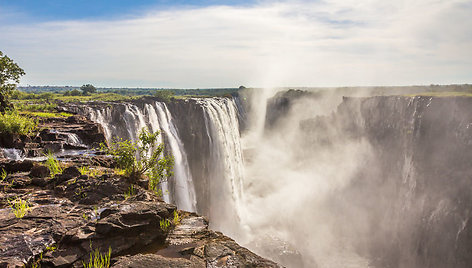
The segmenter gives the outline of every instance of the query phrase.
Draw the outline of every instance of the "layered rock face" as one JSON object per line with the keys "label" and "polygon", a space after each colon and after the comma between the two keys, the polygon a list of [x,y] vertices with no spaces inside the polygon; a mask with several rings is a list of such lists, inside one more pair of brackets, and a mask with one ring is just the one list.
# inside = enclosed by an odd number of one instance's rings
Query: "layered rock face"
{"label": "layered rock face", "polygon": [[[176,206],[165,202],[153,193],[146,190],[147,182],[142,180],[133,186],[125,176],[115,174],[112,168],[116,165],[113,160],[105,156],[79,155],[67,157],[67,167],[59,174],[51,176],[48,169],[35,160],[13,161],[0,161],[0,167],[6,170],[8,174],[0,180],[0,267],[83,267],[83,262],[88,263],[97,248],[103,256],[111,249],[111,267],[280,267],[275,263],[263,258],[238,245],[235,241],[221,233],[209,230],[209,223],[207,219],[196,214],[177,210]],[[77,129],[76,133],[84,141],[94,136],[97,125],[84,119],[80,120],[95,127],[87,128],[77,128],[77,124],[69,120],[58,119],[47,122],[49,131],[44,134],[61,141],[63,135]],[[22,211],[14,206],[21,200],[26,202],[25,215],[19,216],[14,213]],[[94,171],[82,176],[78,168],[84,166]],[[123,113],[128,107],[124,104],[116,104],[118,113],[121,106]],[[38,143],[38,149],[44,150],[42,143]],[[118,123],[122,120],[117,119],[117,127],[126,127]],[[141,109],[145,110],[145,105],[150,103],[143,102]],[[100,132],[102,141],[105,133]],[[92,147],[95,142],[87,142]]]}
{"label": "layered rock face", "polygon": [[82,116],[73,116],[66,118],[42,118],[39,124],[40,132],[34,137],[30,137],[6,133],[0,133],[0,147],[5,148],[18,149],[19,153],[24,157],[38,157],[43,155],[50,151],[55,153],[64,150],[83,150],[98,147],[100,143],[106,142],[104,132],[101,125],[88,120]]}
{"label": "layered rock face", "polygon": [[303,121],[300,125],[306,148],[314,150],[321,144],[327,145],[338,140],[367,140],[371,146],[372,154],[354,176],[349,186],[339,191],[331,201],[333,208],[340,210],[339,225],[348,222],[365,226],[357,229],[358,239],[354,243],[361,254],[369,257],[377,267],[470,267],[472,263],[472,227],[471,223],[472,193],[472,166],[470,162],[472,153],[472,98],[462,97],[448,97],[444,98],[420,97],[383,96],[363,98],[345,98],[331,116],[321,116]]}

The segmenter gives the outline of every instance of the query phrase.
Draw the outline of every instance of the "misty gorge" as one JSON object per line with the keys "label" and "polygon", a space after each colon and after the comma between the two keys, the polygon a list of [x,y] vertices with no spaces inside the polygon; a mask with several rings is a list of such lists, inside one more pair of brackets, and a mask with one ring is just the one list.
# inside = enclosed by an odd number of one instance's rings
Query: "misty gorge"
{"label": "misty gorge", "polygon": [[224,233],[255,253],[288,267],[470,267],[472,263],[470,251],[472,241],[471,204],[472,114],[472,99],[465,97],[440,97],[379,94],[360,89],[349,93],[330,90],[247,89],[232,97],[193,98],[163,102],[151,97],[120,103],[69,104],[65,109],[86,115],[90,119],[102,125],[108,140],[117,137],[136,141],[139,129],[160,130],[165,147],[175,158],[174,177],[162,185],[164,201],[176,204],[179,209],[198,213],[209,219],[211,229]]}

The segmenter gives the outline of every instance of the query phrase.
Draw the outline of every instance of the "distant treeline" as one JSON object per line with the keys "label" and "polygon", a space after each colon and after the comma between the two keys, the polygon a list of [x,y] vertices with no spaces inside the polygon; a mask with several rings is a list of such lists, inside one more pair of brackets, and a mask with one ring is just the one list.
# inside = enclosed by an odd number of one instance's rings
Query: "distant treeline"
{"label": "distant treeline", "polygon": [[[292,87],[280,88],[287,90],[300,90],[314,92],[319,92],[320,94],[329,93],[334,93],[347,96],[354,95],[364,95],[368,96],[377,95],[401,95],[422,94],[446,92],[460,92],[472,95],[472,84],[466,84],[440,85],[430,84],[432,85],[408,86],[382,86],[360,87]],[[224,88],[190,89],[147,88],[97,88],[97,93],[113,93],[125,96],[160,95],[164,94],[178,96],[236,96],[240,90],[245,89],[244,85],[237,88]],[[25,87],[17,87],[20,91],[28,93],[53,93],[69,95],[73,96],[79,94],[80,87],[76,86],[29,86]]]}
{"label": "distant treeline", "polygon": [[[156,88],[101,88],[97,87],[97,93],[114,93],[122,95],[131,96],[150,95],[154,95],[158,91],[169,91],[176,95],[181,96],[185,95],[198,96],[215,96],[234,95],[239,89],[244,87],[236,88],[219,88],[197,89],[178,89]],[[29,93],[42,93],[47,92],[64,94],[66,92],[71,92],[75,90],[80,90],[80,87],[76,86],[25,86],[17,88],[21,91]]]}

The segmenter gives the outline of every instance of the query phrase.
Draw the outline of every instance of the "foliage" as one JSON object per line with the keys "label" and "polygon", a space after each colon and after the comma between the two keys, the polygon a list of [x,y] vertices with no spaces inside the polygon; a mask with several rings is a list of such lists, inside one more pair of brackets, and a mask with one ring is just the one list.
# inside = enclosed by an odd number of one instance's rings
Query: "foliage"
{"label": "foliage", "polygon": [[166,102],[167,102],[171,101],[175,94],[173,91],[169,90],[157,90],[156,92],[155,90],[154,96],[157,97],[162,100]]}
{"label": "foliage", "polygon": [[63,95],[64,96],[79,96],[83,94],[78,90],[76,89],[72,89],[74,90],[64,92]]}
{"label": "foliage", "polygon": [[6,179],[7,175],[7,171],[6,173],[5,169],[2,168],[2,171],[0,173],[0,182],[2,182]]}
{"label": "foliage", "polygon": [[112,250],[110,246],[108,251],[109,252],[104,254],[100,253],[99,249],[96,249],[90,253],[90,258],[88,263],[83,262],[83,267],[86,268],[106,268],[110,267],[111,254]]}
{"label": "foliage", "polygon": [[174,209],[173,215],[174,219],[173,217],[173,224],[176,225],[180,224],[180,222],[181,220],[179,215],[177,211],[175,210]]}
{"label": "foliage", "polygon": [[81,174],[82,175],[86,175],[88,174],[90,170],[89,167],[85,166],[81,166],[83,167],[79,167],[78,169]]}
{"label": "foliage", "polygon": [[39,112],[37,111],[46,112],[54,112],[57,106],[57,104],[51,103],[37,103],[19,102],[15,102],[14,106],[16,110],[23,111],[32,111]]}
{"label": "foliage", "polygon": [[143,128],[139,134],[139,142],[132,142],[127,140],[123,140],[112,142],[108,148],[102,143],[102,150],[113,156],[114,160],[117,162],[118,168],[125,169],[125,175],[133,182],[137,181],[145,174],[149,179],[149,184],[148,188],[156,192],[158,191],[157,187],[161,181],[164,181],[167,177],[172,176],[173,160],[171,155],[163,156],[164,148],[163,144],[158,144],[158,138],[159,132],[152,133]]}
{"label": "foliage", "polygon": [[162,231],[166,232],[170,229],[171,223],[169,219],[161,219],[160,222],[160,227]]}
{"label": "foliage", "polygon": [[37,128],[37,122],[33,119],[19,114],[13,111],[9,111],[2,114],[0,114],[0,133],[18,134],[23,135],[31,135]]}
{"label": "foliage", "polygon": [[25,73],[24,70],[18,66],[15,62],[6,55],[5,56],[1,50],[0,52],[0,94],[4,95],[5,97],[9,97],[16,87],[16,83],[19,83],[20,77],[26,74]]}
{"label": "foliage", "polygon": [[57,174],[59,174],[63,172],[63,168],[61,164],[54,156],[50,151],[47,155],[46,165],[48,168],[52,177],[53,177]]}
{"label": "foliage", "polygon": [[96,93],[97,90],[93,85],[89,84],[84,84],[86,85],[82,85],[80,89],[82,90],[83,95],[88,95],[92,93]]}
{"label": "foliage", "polygon": [[114,174],[119,175],[125,175],[126,173],[127,172],[123,169],[118,168],[114,168]]}
{"label": "foliage", "polygon": [[73,114],[68,113],[64,112],[57,113],[45,112],[21,112],[21,114],[35,117],[46,118],[63,118],[72,116]]}
{"label": "foliage", "polygon": [[13,212],[17,219],[18,218],[23,218],[27,213],[30,209],[29,205],[27,200],[24,200],[20,198],[18,198],[12,201],[9,201],[9,205],[13,211]]}

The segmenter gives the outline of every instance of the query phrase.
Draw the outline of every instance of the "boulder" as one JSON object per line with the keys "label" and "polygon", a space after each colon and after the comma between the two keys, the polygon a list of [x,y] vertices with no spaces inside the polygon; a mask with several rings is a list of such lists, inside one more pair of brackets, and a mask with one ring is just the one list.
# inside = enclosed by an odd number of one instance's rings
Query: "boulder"
{"label": "boulder", "polygon": [[48,167],[41,165],[34,165],[30,172],[30,176],[32,177],[39,178],[44,178],[49,176],[50,175],[50,171]]}
{"label": "boulder", "polygon": [[19,172],[30,172],[33,167],[33,162],[29,160],[24,160],[22,161],[6,161],[0,162],[0,170],[4,169],[8,174]]}

